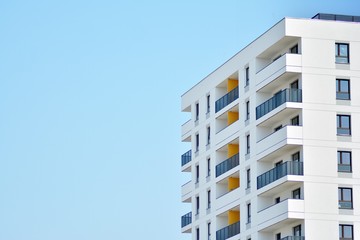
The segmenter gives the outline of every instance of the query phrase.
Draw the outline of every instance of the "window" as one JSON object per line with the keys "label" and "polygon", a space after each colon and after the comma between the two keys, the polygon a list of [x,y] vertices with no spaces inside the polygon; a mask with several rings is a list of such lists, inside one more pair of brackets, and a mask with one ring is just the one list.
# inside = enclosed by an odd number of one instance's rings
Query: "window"
{"label": "window", "polygon": [[291,119],[291,125],[295,126],[299,126],[300,125],[299,122],[299,116],[297,116]]}
{"label": "window", "polygon": [[196,240],[200,240],[200,230],[198,227],[196,230]]}
{"label": "window", "polygon": [[211,190],[208,190],[207,195],[208,200],[207,203],[208,206],[207,207],[209,210],[211,207]]}
{"label": "window", "polygon": [[353,240],[353,226],[351,225],[339,225],[339,240]]}
{"label": "window", "polygon": [[336,79],[336,99],[341,100],[350,100],[350,81],[346,79]]}
{"label": "window", "polygon": [[295,226],[293,229],[293,235],[296,237],[301,236],[301,225],[297,225],[299,226]]}
{"label": "window", "polygon": [[281,240],[281,233],[277,233],[275,239],[277,240]]}
{"label": "window", "polygon": [[207,160],[207,176],[208,178],[211,174],[211,160],[209,157]]}
{"label": "window", "polygon": [[246,101],[246,119],[244,120],[249,120],[250,116],[250,101]]}
{"label": "window", "polygon": [[251,223],[251,203],[248,203],[247,206],[247,223]]}
{"label": "window", "polygon": [[352,204],[352,189],[350,188],[338,188],[338,192],[339,208],[342,209],[352,209],[353,205]]}
{"label": "window", "polygon": [[205,113],[210,113],[210,95],[207,95],[207,112]]}
{"label": "window", "polygon": [[210,139],[211,137],[210,132],[211,134],[210,127],[209,125],[207,128],[207,145],[211,144],[210,143]]}
{"label": "window", "polygon": [[297,162],[301,161],[300,160],[300,152],[295,152],[297,153],[292,154],[292,161]]}
{"label": "window", "polygon": [[298,189],[296,189],[292,191],[292,198],[295,199],[301,199],[301,192],[299,187]]}
{"label": "window", "polygon": [[194,183],[198,183],[199,181],[199,165],[196,165],[196,182]]}
{"label": "window", "polygon": [[196,215],[198,215],[199,214],[200,202],[199,196],[197,196],[196,199]]}
{"label": "window", "polygon": [[348,115],[337,115],[337,135],[351,135],[351,127],[350,116]]}
{"label": "window", "polygon": [[276,197],[278,198],[275,198],[275,204],[281,203],[280,202],[280,197]]}
{"label": "window", "polygon": [[249,73],[249,67],[246,67],[245,72],[245,86],[249,86],[249,82],[250,78]]}
{"label": "window", "polygon": [[343,43],[336,43],[335,46],[335,62],[338,63],[345,63],[345,64],[349,63],[349,44]]}
{"label": "window", "polygon": [[294,82],[290,84],[290,88],[293,89],[299,89],[299,81],[297,80],[295,81]]}
{"label": "window", "polygon": [[250,134],[246,136],[246,154],[250,154]]}
{"label": "window", "polygon": [[211,238],[211,222],[209,222],[208,225],[208,231],[207,229],[208,235],[208,240],[212,239]]}
{"label": "window", "polygon": [[338,164],[338,172],[352,172],[351,159],[351,152],[349,151],[339,151],[337,152]]}
{"label": "window", "polygon": [[196,134],[196,145],[195,152],[198,152],[199,150],[199,134]]}
{"label": "window", "polygon": [[284,126],[280,125],[274,128],[274,132],[278,131]]}
{"label": "window", "polygon": [[199,103],[196,103],[195,106],[195,121],[198,121],[199,119]]}
{"label": "window", "polygon": [[290,48],[290,53],[297,54],[298,54],[298,44],[296,44],[296,45]]}
{"label": "window", "polygon": [[251,173],[250,169],[247,169],[246,173],[247,179],[247,188],[250,188],[251,184]]}

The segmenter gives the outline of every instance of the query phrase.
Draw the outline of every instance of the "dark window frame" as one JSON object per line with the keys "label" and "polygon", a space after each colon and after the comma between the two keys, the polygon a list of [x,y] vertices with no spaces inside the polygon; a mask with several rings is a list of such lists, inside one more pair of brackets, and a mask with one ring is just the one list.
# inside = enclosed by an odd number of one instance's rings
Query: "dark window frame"
{"label": "dark window frame", "polygon": [[250,102],[248,99],[246,102],[246,119],[244,120],[249,120],[250,118]]}
{"label": "dark window frame", "polygon": [[[337,151],[338,168],[338,172],[344,172],[351,173],[352,171],[352,152],[350,151]],[[345,158],[344,154],[349,154],[349,164],[345,163],[344,164]],[[349,166],[345,169],[349,169],[349,171],[345,170],[342,170],[338,167],[341,166]]]}
{"label": "dark window frame", "polygon": [[247,135],[246,136],[246,154],[250,154],[250,134],[249,134]]}
{"label": "dark window frame", "polygon": [[[351,115],[338,114],[337,117],[337,135],[346,136],[351,136]],[[347,117],[348,121],[348,127],[344,127],[345,123],[343,123]]]}
{"label": "dark window frame", "polygon": [[[349,44],[347,43],[335,43],[335,62],[338,64],[349,64],[350,62],[350,58]],[[345,56],[341,51],[341,47],[346,47],[346,51]]]}
{"label": "dark window frame", "polygon": [[[352,188],[343,187],[339,187],[338,189],[338,193],[339,209],[353,209],[353,193]],[[346,199],[345,198],[345,190],[349,190],[350,192],[350,200]],[[345,205],[341,205],[345,203],[346,204],[350,204],[349,207]]]}
{"label": "dark window frame", "polygon": [[[350,94],[350,80],[348,79],[336,79],[336,99],[339,100],[350,100],[351,95]],[[342,89],[342,82],[346,82],[347,84],[347,89]]]}
{"label": "dark window frame", "polygon": [[249,86],[250,78],[249,66],[248,65],[245,69],[245,87]]}
{"label": "dark window frame", "polygon": [[247,224],[250,223],[251,223],[251,203],[248,203],[247,206]]}
{"label": "dark window frame", "polygon": [[247,188],[248,190],[251,186],[251,172],[250,168],[246,170],[247,182]]}
{"label": "dark window frame", "polygon": [[[354,232],[353,225],[345,224],[340,224],[339,227],[339,240],[350,240],[354,239]],[[345,228],[347,228],[350,227],[350,230],[351,236],[346,236],[345,233]]]}

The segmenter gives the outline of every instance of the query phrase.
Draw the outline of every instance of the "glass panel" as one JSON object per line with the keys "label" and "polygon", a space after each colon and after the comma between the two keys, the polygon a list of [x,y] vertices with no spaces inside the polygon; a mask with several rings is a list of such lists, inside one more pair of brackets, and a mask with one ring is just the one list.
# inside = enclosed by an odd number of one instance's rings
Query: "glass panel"
{"label": "glass panel", "polygon": [[350,126],[350,120],[349,116],[342,116],[341,119],[341,127],[344,128],[349,128]]}
{"label": "glass panel", "polygon": [[343,92],[348,92],[349,88],[349,82],[346,80],[340,80],[340,91]]}
{"label": "glass panel", "polygon": [[342,152],[342,159],[341,157],[342,164],[350,164],[351,160],[351,156],[350,152]]}
{"label": "glass panel", "polygon": [[343,200],[350,201],[351,201],[352,197],[351,196],[351,189],[343,189]]}
{"label": "glass panel", "polygon": [[343,233],[344,238],[350,238],[354,237],[352,235],[352,226],[344,226]]}
{"label": "glass panel", "polygon": [[347,56],[348,54],[348,45],[341,44],[341,45],[339,46],[340,50],[339,54],[340,52],[340,56]]}

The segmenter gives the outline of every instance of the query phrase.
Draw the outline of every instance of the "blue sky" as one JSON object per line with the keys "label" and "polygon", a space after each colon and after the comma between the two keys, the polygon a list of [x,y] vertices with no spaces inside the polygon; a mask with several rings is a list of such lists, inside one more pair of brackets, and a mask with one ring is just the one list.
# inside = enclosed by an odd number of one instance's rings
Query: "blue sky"
{"label": "blue sky", "polygon": [[190,235],[180,234],[180,216],[190,211],[190,205],[180,202],[180,186],[191,178],[188,174],[180,172],[180,156],[190,148],[189,143],[180,143],[180,126],[191,117],[187,113],[180,113],[180,95],[285,16],[309,18],[319,12],[360,15],[360,4],[359,0],[327,1],[247,1],[188,1],[140,1],[81,1],[19,1],[0,1],[0,240],[76,240],[151,239],[163,240],[174,239],[190,239]]}

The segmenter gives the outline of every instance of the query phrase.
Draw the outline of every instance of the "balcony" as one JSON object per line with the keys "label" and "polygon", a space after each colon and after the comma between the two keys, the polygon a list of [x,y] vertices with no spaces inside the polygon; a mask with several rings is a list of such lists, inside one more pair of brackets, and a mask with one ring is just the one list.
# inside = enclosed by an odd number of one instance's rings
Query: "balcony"
{"label": "balcony", "polygon": [[286,237],[280,239],[282,240],[305,240],[305,237],[303,236],[288,236]]}
{"label": "balcony", "polygon": [[292,223],[297,219],[304,219],[305,216],[304,211],[304,200],[300,199],[287,199],[279,203],[266,208],[258,212],[257,217],[259,221],[259,230],[267,232],[287,226]]}
{"label": "balcony", "polygon": [[235,87],[235,88],[226,94],[215,102],[215,111],[216,113],[228,105],[239,97],[239,92],[238,87]]}
{"label": "balcony", "polygon": [[240,221],[239,221],[221,229],[216,232],[216,240],[224,240],[234,236],[240,233]]}
{"label": "balcony", "polygon": [[192,160],[192,153],[190,149],[188,152],[184,153],[181,157],[181,162],[182,166],[183,166],[188,163]]}
{"label": "balcony", "polygon": [[271,98],[265,102],[259,105],[256,109],[256,119],[258,119],[265,115],[273,110],[286,102],[302,102],[302,93],[301,89],[294,89],[290,88],[292,89],[285,89],[276,94]]}
{"label": "balcony", "polygon": [[[257,144],[257,159],[265,161],[267,159],[271,160],[271,155],[277,151],[280,150],[284,151],[292,148],[296,145],[303,145],[303,139],[302,126],[294,126],[288,125],[275,132],[272,133],[261,140]],[[276,152],[279,153],[281,152]]]}
{"label": "balcony", "polygon": [[236,154],[222,162],[216,166],[216,177],[220,176],[221,175],[235,167],[239,165],[239,155],[238,153]]}
{"label": "balcony", "polygon": [[181,217],[181,226],[182,228],[192,223],[192,212],[190,212],[186,214]]}
{"label": "balcony", "polygon": [[275,89],[279,82],[284,82],[288,79],[294,76],[302,71],[301,67],[302,65],[302,54],[294,54],[288,53],[283,55],[279,58],[267,65],[257,72],[256,77],[256,89],[262,91],[267,91]]}
{"label": "balcony", "polygon": [[257,177],[257,189],[259,189],[283,177],[287,175],[303,175],[303,163],[301,162],[296,162],[292,161],[290,162],[286,162],[264,173]]}
{"label": "balcony", "polygon": [[181,126],[181,138],[183,142],[187,142],[191,141],[191,130],[193,126],[193,121],[191,121],[191,119],[189,120]]}
{"label": "balcony", "polygon": [[191,183],[191,180],[181,186],[182,200],[184,202],[191,202],[191,194],[193,190],[194,186],[195,185]]}

